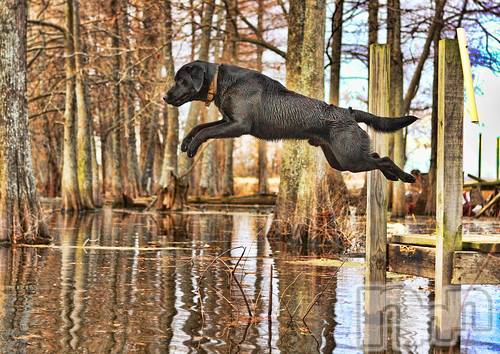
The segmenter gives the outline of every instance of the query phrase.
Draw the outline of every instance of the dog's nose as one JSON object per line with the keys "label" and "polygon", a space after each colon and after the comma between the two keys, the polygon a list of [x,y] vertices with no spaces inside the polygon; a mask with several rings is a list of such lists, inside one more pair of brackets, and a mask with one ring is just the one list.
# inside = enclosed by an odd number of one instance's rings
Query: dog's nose
{"label": "dog's nose", "polygon": [[167,103],[168,103],[168,95],[164,95],[166,96],[163,96],[163,100]]}

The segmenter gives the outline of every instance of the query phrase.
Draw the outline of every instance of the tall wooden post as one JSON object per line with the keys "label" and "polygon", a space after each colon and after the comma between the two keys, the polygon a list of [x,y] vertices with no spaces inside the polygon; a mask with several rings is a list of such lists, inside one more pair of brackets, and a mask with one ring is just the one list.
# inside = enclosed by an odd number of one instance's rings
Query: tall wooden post
{"label": "tall wooden post", "polygon": [[435,276],[435,337],[437,346],[452,346],[459,345],[461,310],[460,286],[451,286],[454,251],[461,249],[462,237],[462,202],[463,180],[463,130],[464,88],[459,49],[457,40],[444,39],[439,41],[438,90],[438,121],[437,144],[437,190],[436,220],[437,230]]}
{"label": "tall wooden post", "polygon": [[[387,181],[379,170],[368,172],[367,183],[366,240],[365,303],[365,336],[364,345],[366,350],[373,351],[383,351],[386,344],[386,330],[384,321],[386,269],[387,217]],[[381,116],[389,116],[390,80],[390,47],[386,45],[375,45],[370,45],[369,100],[369,112]],[[373,148],[381,156],[388,156],[388,135],[376,132],[370,129],[370,134]]]}

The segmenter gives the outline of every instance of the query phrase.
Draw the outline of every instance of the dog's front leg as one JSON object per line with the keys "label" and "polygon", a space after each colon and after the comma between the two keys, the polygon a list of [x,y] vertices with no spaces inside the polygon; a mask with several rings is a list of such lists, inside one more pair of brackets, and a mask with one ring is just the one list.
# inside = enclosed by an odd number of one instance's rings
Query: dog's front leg
{"label": "dog's front leg", "polygon": [[206,128],[202,130],[193,138],[189,144],[187,149],[187,153],[189,157],[193,157],[196,153],[200,145],[206,141],[210,139],[223,138],[234,138],[242,136],[240,135],[248,134],[250,131],[249,127],[241,122],[228,121],[224,121],[224,123],[219,125]]}
{"label": "dog's front leg", "polygon": [[185,137],[182,142],[181,146],[181,150],[182,152],[186,152],[190,143],[195,136],[202,130],[210,127],[214,127],[220,125],[226,121],[222,120],[218,120],[220,121],[215,121],[207,123],[200,124],[194,127]]}

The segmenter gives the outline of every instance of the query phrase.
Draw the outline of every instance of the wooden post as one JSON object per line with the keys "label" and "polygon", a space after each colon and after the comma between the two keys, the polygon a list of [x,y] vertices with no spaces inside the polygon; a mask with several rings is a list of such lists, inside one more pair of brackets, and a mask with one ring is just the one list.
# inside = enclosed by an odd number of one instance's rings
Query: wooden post
{"label": "wooden post", "polygon": [[460,286],[452,286],[453,258],[454,251],[461,250],[462,236],[463,144],[463,124],[464,88],[459,49],[457,40],[445,39],[439,41],[438,96],[437,169],[437,187],[436,223],[437,231],[435,277],[435,340],[438,347],[460,346],[461,299],[460,294]]}
{"label": "wooden post", "polygon": [[[384,323],[386,269],[387,215],[387,181],[379,170],[368,172],[367,181],[366,237],[365,303],[365,349],[371,351],[383,351],[386,345],[386,329]],[[369,112],[381,116],[389,116],[390,78],[390,47],[386,45],[379,45],[375,44],[370,46],[369,101]],[[373,148],[381,156],[388,156],[388,135],[376,132],[370,129],[370,134]]]}

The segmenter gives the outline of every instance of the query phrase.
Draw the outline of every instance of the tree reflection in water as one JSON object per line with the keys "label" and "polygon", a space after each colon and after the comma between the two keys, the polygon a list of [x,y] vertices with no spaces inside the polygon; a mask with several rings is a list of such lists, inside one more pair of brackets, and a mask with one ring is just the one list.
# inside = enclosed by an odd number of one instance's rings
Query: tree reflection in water
{"label": "tree reflection in water", "polygon": [[[362,352],[363,319],[363,267],[342,266],[304,322],[300,320],[316,296],[330,280],[336,268],[291,263],[312,254],[313,250],[296,251],[278,243],[271,243],[263,236],[268,216],[244,213],[218,213],[152,214],[104,209],[100,212],[81,215],[55,214],[50,221],[55,246],[48,248],[0,248],[0,353],[75,352],[256,352],[308,353],[313,352]],[[389,345],[413,352],[430,350],[430,324],[432,312],[429,304],[432,290],[424,279],[392,279],[390,297],[402,309],[389,319]],[[497,346],[470,329],[462,336],[474,339],[475,350],[482,344],[488,349]],[[234,268],[244,247],[245,253],[234,274],[241,285],[244,297],[226,268]],[[484,287],[498,303],[499,296],[494,287]],[[269,293],[272,286],[272,316],[268,321]],[[482,319],[492,314],[493,308],[477,315]],[[252,317],[247,316],[245,298],[251,307]],[[219,261],[214,261],[216,255],[229,250]]]}

